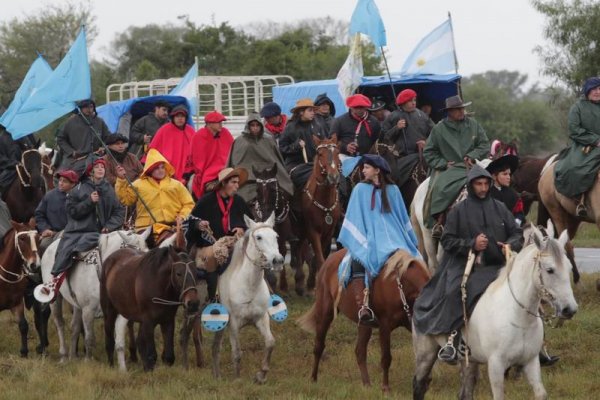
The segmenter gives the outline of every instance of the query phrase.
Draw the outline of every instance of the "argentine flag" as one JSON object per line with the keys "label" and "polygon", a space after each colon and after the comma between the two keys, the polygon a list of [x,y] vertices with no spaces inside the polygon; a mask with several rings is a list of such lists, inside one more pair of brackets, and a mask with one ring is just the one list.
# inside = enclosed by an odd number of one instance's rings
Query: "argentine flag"
{"label": "argentine flag", "polygon": [[400,72],[401,75],[430,74],[444,74],[456,72],[457,67],[455,55],[455,50],[451,20],[449,19],[443,23],[422,39],[406,60]]}
{"label": "argentine flag", "polygon": [[198,72],[198,66],[196,61],[174,89],[173,88],[169,94],[172,95],[181,96],[187,98],[189,103],[191,106],[190,114],[192,117],[197,116],[198,112],[198,86],[197,82]]}

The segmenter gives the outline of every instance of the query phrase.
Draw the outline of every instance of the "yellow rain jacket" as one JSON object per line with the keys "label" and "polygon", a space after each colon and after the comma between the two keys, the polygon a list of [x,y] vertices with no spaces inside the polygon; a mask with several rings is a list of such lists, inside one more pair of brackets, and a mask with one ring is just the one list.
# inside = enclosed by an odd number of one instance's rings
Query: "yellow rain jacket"
{"label": "yellow rain jacket", "polygon": [[[136,229],[143,229],[153,225],[153,232],[157,235],[174,225],[177,216],[185,218],[190,214],[194,206],[194,202],[189,192],[180,182],[173,178],[174,169],[168,161],[155,149],[150,149],[147,155],[146,163],[141,177],[132,183],[150,210],[156,221],[155,223],[133,189],[129,185],[125,179],[117,178],[115,190],[120,201],[125,205],[130,206],[136,204],[137,217],[135,224]],[[168,176],[159,181],[146,174],[154,165],[164,161]]]}

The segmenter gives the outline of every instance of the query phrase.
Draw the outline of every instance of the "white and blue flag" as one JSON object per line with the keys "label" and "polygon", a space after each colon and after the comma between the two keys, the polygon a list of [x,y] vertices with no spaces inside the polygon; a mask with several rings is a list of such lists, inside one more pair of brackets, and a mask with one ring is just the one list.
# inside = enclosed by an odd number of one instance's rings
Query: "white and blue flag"
{"label": "white and blue flag", "polygon": [[456,72],[457,67],[455,55],[455,50],[451,19],[449,19],[443,23],[422,39],[406,60],[400,72],[401,75],[430,74],[446,74]]}
{"label": "white and blue flag", "polygon": [[198,72],[198,66],[196,61],[181,80],[177,86],[171,90],[169,94],[172,95],[181,96],[187,98],[189,103],[191,107],[190,114],[195,117],[198,113],[198,86],[197,82]]}

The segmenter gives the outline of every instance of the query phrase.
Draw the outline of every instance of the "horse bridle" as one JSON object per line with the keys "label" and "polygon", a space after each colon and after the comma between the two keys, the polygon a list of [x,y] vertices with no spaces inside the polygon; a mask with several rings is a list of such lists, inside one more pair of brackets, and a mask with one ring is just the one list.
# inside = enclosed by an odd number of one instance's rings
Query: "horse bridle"
{"label": "horse bridle", "polygon": [[[26,182],[25,181],[22,175],[21,168],[24,172],[24,173],[29,180],[31,182],[31,173],[26,169],[24,159],[25,155],[31,152],[35,152],[39,154],[39,151],[36,149],[30,149],[23,152],[22,154],[20,163],[15,167],[20,182],[23,187],[31,187],[31,183]],[[43,176],[43,167],[45,163],[41,162],[40,169],[40,176]]]}
{"label": "horse bridle", "polygon": [[39,266],[39,255],[37,247],[36,237],[38,232],[34,230],[27,231],[23,231],[15,233],[15,247],[18,253],[22,260],[23,272],[19,274],[6,270],[0,263],[0,270],[9,276],[15,278],[15,280],[12,280],[1,275],[0,276],[0,280],[10,284],[14,284],[18,283],[28,276],[29,276],[34,272],[29,269],[27,264],[27,260],[24,255],[20,247],[19,242],[19,237],[25,234],[29,236],[32,250],[36,255],[36,262]]}
{"label": "horse bridle", "polygon": [[[327,144],[321,144],[316,147],[317,154],[320,148],[325,148],[329,150],[328,155],[328,163],[330,163],[332,168],[336,168],[336,163],[334,157],[334,149],[337,149],[337,145],[332,143]],[[320,186],[327,185],[327,180],[326,178],[328,174],[326,166],[324,166],[318,157],[318,165],[320,169],[320,175],[326,177],[321,181],[315,179],[317,185]],[[341,164],[337,164],[337,169],[341,174]]]}
{"label": "horse bridle", "polygon": [[[197,291],[197,285],[194,273],[193,274],[191,266],[192,264],[195,271],[196,265],[194,260],[187,261],[183,261],[179,260],[172,263],[171,268],[170,274],[171,286],[175,288],[173,276],[175,270],[175,266],[180,264],[185,266],[185,273],[179,296],[179,301],[173,301],[164,299],[157,297],[152,297],[152,302],[156,304],[162,305],[175,306],[184,305],[186,304],[182,301],[184,296],[188,291],[195,290]],[[186,288],[186,283],[189,277],[191,280],[192,284]]]}
{"label": "horse bridle", "polygon": [[[280,189],[276,178],[270,178],[265,180],[257,178],[255,181],[257,185],[266,186],[270,184],[275,183],[275,205],[274,210],[276,214],[279,207],[280,195]],[[276,215],[275,222],[280,224],[286,218],[289,212],[289,202],[285,201],[283,203],[283,207],[280,214]],[[257,199],[254,204],[255,211],[258,218],[262,220],[263,218],[263,212]]]}
{"label": "horse bridle", "polygon": [[243,249],[245,258],[249,259],[255,267],[260,268],[264,270],[268,270],[272,269],[272,268],[267,261],[267,259],[263,252],[260,253],[258,259],[254,259],[248,254],[247,249],[250,238],[252,238],[256,248],[258,248],[254,234],[257,231],[261,229],[272,229],[272,227],[266,225],[262,225],[251,229],[248,231],[244,238]]}

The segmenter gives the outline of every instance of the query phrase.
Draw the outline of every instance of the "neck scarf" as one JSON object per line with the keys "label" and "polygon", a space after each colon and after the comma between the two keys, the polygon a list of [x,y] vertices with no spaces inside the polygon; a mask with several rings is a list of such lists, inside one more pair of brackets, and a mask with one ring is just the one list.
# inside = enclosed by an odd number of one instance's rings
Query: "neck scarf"
{"label": "neck scarf", "polygon": [[285,128],[287,121],[287,115],[283,114],[281,116],[282,119],[280,124],[278,125],[273,125],[265,121],[265,125],[264,125],[267,130],[276,136],[277,136],[282,133]]}
{"label": "neck scarf", "polygon": [[372,134],[371,128],[368,122],[369,114],[369,112],[365,113],[365,116],[361,118],[351,112],[349,113],[351,117],[351,118],[357,121],[358,121],[358,123],[355,132],[355,136],[357,139],[363,123],[365,127],[368,135],[370,138]]}
{"label": "neck scarf", "polygon": [[217,195],[217,199],[219,208],[223,215],[221,220],[223,228],[224,233],[228,233],[230,229],[229,228],[229,221],[230,211],[232,207],[234,201],[233,196],[229,197],[229,201],[227,205],[225,205],[224,200],[218,192]]}

